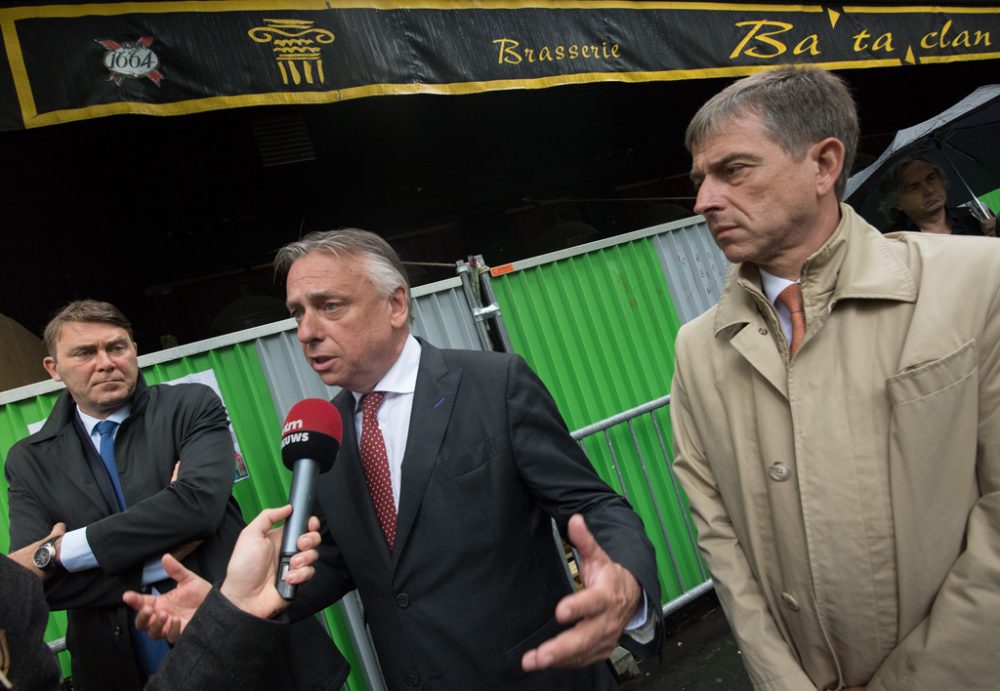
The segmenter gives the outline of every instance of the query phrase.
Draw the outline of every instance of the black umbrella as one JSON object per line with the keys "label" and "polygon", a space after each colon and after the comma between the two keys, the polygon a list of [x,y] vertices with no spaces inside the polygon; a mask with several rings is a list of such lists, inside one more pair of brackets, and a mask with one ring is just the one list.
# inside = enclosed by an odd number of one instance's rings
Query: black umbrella
{"label": "black umbrella", "polygon": [[884,226],[886,220],[879,211],[880,192],[879,186],[894,164],[906,158],[923,158],[939,164],[949,181],[949,203],[953,205],[968,204],[974,213],[981,206],[978,197],[1000,187],[1000,83],[981,87],[959,102],[941,113],[917,125],[898,131],[891,144],[874,163],[850,178],[845,193],[845,199],[875,226]]}

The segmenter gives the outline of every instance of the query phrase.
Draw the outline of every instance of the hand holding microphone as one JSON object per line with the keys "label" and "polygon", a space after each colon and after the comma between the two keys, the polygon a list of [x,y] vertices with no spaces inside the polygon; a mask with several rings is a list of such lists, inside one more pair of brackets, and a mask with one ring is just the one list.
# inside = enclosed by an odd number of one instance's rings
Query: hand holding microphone
{"label": "hand holding microphone", "polygon": [[293,512],[285,524],[279,558],[276,587],[280,595],[286,600],[294,599],[298,587],[284,582],[284,576],[290,569],[290,559],[298,551],[296,546],[297,538],[307,530],[307,523],[313,504],[318,474],[330,470],[340,448],[343,430],[340,414],[330,402],[322,399],[305,399],[296,404],[289,412],[282,432],[281,449],[282,461],[293,473],[289,499]]}

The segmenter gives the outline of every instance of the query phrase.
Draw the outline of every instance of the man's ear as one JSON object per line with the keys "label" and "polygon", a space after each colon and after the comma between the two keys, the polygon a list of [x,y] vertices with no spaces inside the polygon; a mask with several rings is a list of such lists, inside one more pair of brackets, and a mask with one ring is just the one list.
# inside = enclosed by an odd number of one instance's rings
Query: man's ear
{"label": "man's ear", "polygon": [[43,360],[43,366],[52,379],[56,381],[62,381],[62,380],[56,369],[56,359],[50,356],[46,356]]}
{"label": "man's ear", "polygon": [[408,291],[402,286],[397,286],[389,297],[392,310],[391,315],[391,323],[394,328],[400,328],[404,326],[408,323],[409,315],[409,298]]}
{"label": "man's ear", "polygon": [[845,157],[845,148],[843,142],[834,137],[829,137],[814,144],[812,148],[812,154],[816,163],[816,183],[818,196],[824,196],[833,190],[843,169]]}

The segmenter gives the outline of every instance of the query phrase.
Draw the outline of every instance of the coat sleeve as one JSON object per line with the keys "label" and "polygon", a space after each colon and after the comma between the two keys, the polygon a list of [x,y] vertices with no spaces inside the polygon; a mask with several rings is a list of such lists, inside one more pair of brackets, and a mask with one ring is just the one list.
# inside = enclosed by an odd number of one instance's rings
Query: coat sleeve
{"label": "coat sleeve", "polygon": [[908,634],[883,662],[867,686],[870,691],[901,691],[905,689],[940,689],[951,688],[995,690],[1000,679],[1000,657],[997,653],[996,636],[1000,628],[1000,476],[1000,292],[999,288],[985,317],[983,330],[977,341],[979,352],[979,388],[976,472],[980,495],[968,515],[965,536],[965,548],[947,574],[927,616]]}
{"label": "coat sleeve", "polygon": [[217,589],[213,588],[197,611],[173,650],[167,655],[156,674],[145,685],[145,691],[180,691],[186,689],[257,689],[271,662],[273,650],[282,644],[288,632],[287,621],[261,619],[241,610],[227,600]]}
{"label": "coat sleeve", "polygon": [[671,395],[671,418],[674,442],[674,470],[686,492],[699,537],[699,545],[714,582],[716,591],[738,643],[744,661],[755,688],[770,691],[798,691],[815,688],[781,633],[771,613],[762,589],[738,540],[723,498],[713,475],[712,463],[727,460],[706,458],[699,440],[699,429],[691,412],[684,379],[684,364],[689,355],[682,335],[677,342],[677,359]]}
{"label": "coat sleeve", "polygon": [[[115,574],[151,556],[158,556],[189,541],[206,537],[222,523],[234,480],[234,454],[226,412],[217,396],[209,388],[198,385],[186,385],[181,403],[166,410],[150,408],[143,415],[144,430],[129,430],[158,439],[164,434],[156,429],[162,427],[174,430],[174,439],[163,442],[175,444],[180,466],[176,482],[166,481],[163,487],[120,512],[90,524],[87,528],[88,541],[103,572]],[[174,416],[174,420],[162,419],[167,414]]]}
{"label": "coat sleeve", "polygon": [[[56,505],[39,497],[36,491],[46,480],[45,475],[39,475],[39,465],[33,457],[25,440],[21,440],[10,451],[6,460],[5,474],[9,489],[8,503],[11,550],[18,549],[47,536],[56,522],[67,522],[69,531],[83,526],[76,525],[62,512],[65,507]],[[85,606],[111,606],[120,604],[122,592],[126,589],[137,589],[140,585],[140,567],[118,573],[116,577],[109,577],[98,568],[72,574],[60,569],[44,583],[45,596],[52,611]]]}
{"label": "coat sleeve", "polygon": [[569,519],[575,513],[581,513],[598,543],[611,559],[625,568],[634,576],[652,604],[649,611],[657,619],[654,639],[643,647],[625,635],[620,643],[637,655],[648,656],[658,652],[661,641],[660,590],[653,547],[646,536],[641,520],[626,500],[611,489],[597,474],[579,445],[572,439],[554,401],[543,383],[519,356],[509,359],[506,386],[509,429],[515,462],[522,478],[527,484],[542,510],[554,519],[561,534],[565,536]]}
{"label": "coat sleeve", "polygon": [[15,689],[58,689],[60,681],[60,671],[56,657],[43,640],[49,613],[44,597],[41,582],[36,576],[4,555],[0,555],[0,662],[0,667],[8,676]]}

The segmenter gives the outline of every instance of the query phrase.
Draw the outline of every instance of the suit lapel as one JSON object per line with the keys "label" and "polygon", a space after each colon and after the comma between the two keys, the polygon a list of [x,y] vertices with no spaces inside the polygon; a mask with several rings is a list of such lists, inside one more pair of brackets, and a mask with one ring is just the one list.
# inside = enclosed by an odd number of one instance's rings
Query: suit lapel
{"label": "suit lapel", "polygon": [[342,447],[338,455],[334,472],[338,473],[343,481],[337,484],[339,500],[344,506],[350,506],[350,513],[357,517],[364,534],[372,544],[372,554],[377,554],[384,567],[388,570],[391,566],[389,550],[382,529],[375,512],[360,458],[354,416],[355,400],[353,394],[345,390],[336,396],[333,402],[341,413],[343,425]]}
{"label": "suit lapel", "polygon": [[[48,457],[47,464],[51,467],[57,468],[93,503],[109,515],[118,511],[117,502],[111,482],[76,413],[76,405],[65,391],[57,403],[39,434],[42,439],[47,438],[52,440],[46,451]],[[95,456],[100,470],[95,466]]]}
{"label": "suit lapel", "polygon": [[402,469],[400,505],[398,513],[393,565],[397,564],[411,531],[437,458],[440,447],[451,416],[462,373],[460,369],[449,370],[439,349],[421,340],[422,351],[413,400],[406,447]]}

